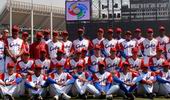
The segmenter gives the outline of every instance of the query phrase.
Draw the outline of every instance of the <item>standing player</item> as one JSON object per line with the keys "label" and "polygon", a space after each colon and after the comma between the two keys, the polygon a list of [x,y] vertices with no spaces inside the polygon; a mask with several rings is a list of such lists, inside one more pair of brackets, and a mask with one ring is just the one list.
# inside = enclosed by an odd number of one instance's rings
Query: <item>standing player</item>
{"label": "standing player", "polygon": [[117,41],[118,39],[118,44],[122,43],[122,42],[126,40],[122,38],[122,32],[123,32],[121,28],[117,27],[115,30],[116,36]]}
{"label": "standing player", "polygon": [[6,60],[6,66],[9,62],[13,61],[15,63],[20,60],[20,56],[22,55],[23,51],[23,40],[19,38],[19,27],[15,25],[14,27],[13,25],[12,32],[12,37],[11,37],[7,39],[6,48],[8,57],[7,55]]}
{"label": "standing player", "polygon": [[2,34],[0,34],[0,63],[1,61],[0,66],[0,73],[4,73],[5,71],[5,59],[4,61],[5,57],[5,46],[2,36]]}
{"label": "standing player", "polygon": [[23,46],[23,51],[25,51],[29,52],[30,48],[29,46],[30,46],[28,42],[29,35],[28,32],[23,32],[22,34]]}
{"label": "standing player", "polygon": [[84,30],[82,29],[78,29],[78,39],[74,40],[73,43],[73,50],[75,51],[80,50],[78,51],[82,51],[82,49],[91,50],[93,47],[91,41],[85,38],[84,37]]}
{"label": "standing player", "polygon": [[71,56],[73,52],[71,50],[72,46],[72,42],[68,40],[68,37],[69,35],[67,31],[63,31],[65,32],[62,32],[63,41],[65,53],[67,53],[65,55],[66,57],[70,57]]}
{"label": "standing player", "polygon": [[135,31],[135,36],[134,40],[138,43],[138,45],[142,43],[140,42],[143,42],[145,38],[143,37],[142,36],[142,32],[140,28],[136,28]]}
{"label": "standing player", "polygon": [[0,75],[0,85],[1,95],[4,96],[4,100],[14,100],[14,96],[19,96],[19,94],[20,84],[22,80],[21,76],[17,73],[14,72],[15,63],[8,63],[7,66],[7,71],[8,69],[7,73],[4,73]]}
{"label": "standing player", "polygon": [[57,32],[53,32],[53,37],[52,42],[51,40],[48,44],[48,54],[50,59],[56,58],[57,57],[56,52],[58,50],[64,50],[64,44],[58,40],[59,36],[59,33]]}
{"label": "standing player", "polygon": [[46,43],[41,41],[43,37],[43,36],[42,32],[36,32],[36,43],[35,41],[32,45],[31,43],[30,50],[30,52],[31,58],[36,59],[40,58],[40,53],[41,49],[46,49],[47,47]]}
{"label": "standing player", "polygon": [[108,32],[107,39],[104,39],[101,43],[102,52],[104,55],[106,57],[110,55],[110,49],[113,48],[119,48],[118,41],[113,38],[113,30],[112,29],[108,29],[108,30],[107,34]]}
{"label": "standing player", "polygon": [[101,43],[104,39],[104,29],[100,28],[99,27],[97,34],[97,38],[93,39],[92,41],[93,45],[101,44]]}
{"label": "standing player", "polygon": [[120,53],[122,57],[127,58],[132,56],[132,50],[133,48],[138,46],[136,41],[132,40],[131,41],[132,35],[133,34],[129,31],[127,31],[125,35],[125,42],[124,40],[121,44],[120,42]]}
{"label": "standing player", "polygon": [[164,26],[160,26],[159,31],[159,35],[161,35],[156,38],[160,44],[160,48],[163,49],[165,48],[165,43],[166,45],[169,41],[169,39],[166,35],[166,31]]}
{"label": "standing player", "polygon": [[50,31],[47,29],[43,31],[43,33],[44,39],[43,37],[42,42],[45,42],[47,44],[51,41],[50,36]]}

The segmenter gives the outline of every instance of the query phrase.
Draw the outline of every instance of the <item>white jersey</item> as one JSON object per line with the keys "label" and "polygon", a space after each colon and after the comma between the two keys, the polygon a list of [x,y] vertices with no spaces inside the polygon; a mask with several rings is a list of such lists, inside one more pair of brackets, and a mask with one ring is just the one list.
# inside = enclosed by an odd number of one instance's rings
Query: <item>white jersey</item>
{"label": "white jersey", "polygon": [[157,40],[153,38],[152,40],[145,39],[141,44],[141,49],[143,50],[144,56],[155,56],[156,54],[157,47],[159,47],[159,43],[158,40]]}
{"label": "white jersey", "polygon": [[162,57],[159,58],[153,57],[152,56],[149,60],[149,64],[150,66],[154,66],[161,67],[163,64],[163,62],[167,61]]}
{"label": "white jersey", "polygon": [[41,61],[40,59],[36,59],[35,61],[35,65],[42,65],[42,72],[43,74],[47,74],[47,72],[50,68],[50,62],[52,62],[48,59],[43,60],[45,61]]}
{"label": "white jersey", "polygon": [[44,39],[42,39],[42,42],[45,42],[47,44],[53,40],[49,39],[47,41]]}
{"label": "white jersey", "polygon": [[101,48],[103,48],[108,55],[109,57],[110,53],[110,49],[113,48],[119,48],[118,45],[118,41],[114,39],[111,40],[105,39],[101,42]]}
{"label": "white jersey", "polygon": [[8,74],[8,73],[5,73],[1,74],[1,79],[0,77],[1,81],[6,82],[14,82],[14,85],[16,80],[16,79],[22,76],[19,75],[21,74],[15,73],[14,73],[11,75]]}
{"label": "white jersey", "polygon": [[132,49],[138,46],[136,41],[132,40],[128,41],[125,40],[124,42],[120,43],[120,48],[125,54],[125,55],[129,57],[132,56]]}
{"label": "white jersey", "polygon": [[71,68],[75,68],[78,64],[86,66],[85,65],[85,60],[84,59],[80,59],[77,61],[76,61],[73,59],[72,58],[69,62],[69,65]]}
{"label": "white jersey", "polygon": [[78,51],[76,50],[81,51],[82,49],[87,50],[88,50],[91,45],[90,41],[84,38],[84,39],[80,41],[79,39],[74,40],[73,42],[73,46],[74,50],[75,50]]}
{"label": "white jersey", "polygon": [[129,83],[127,82],[131,83],[133,80],[135,76],[132,72],[127,72],[125,75],[123,72],[119,72],[121,73],[118,73],[118,76],[121,81],[125,82]]}
{"label": "white jersey", "polygon": [[69,64],[68,59],[64,58],[61,58],[61,60],[58,60],[55,58],[51,60],[51,67],[55,67],[56,64],[62,65],[64,67],[69,67],[67,65]]}
{"label": "white jersey", "polygon": [[129,57],[127,60],[127,61],[132,67],[133,68],[140,68],[144,63],[143,59],[139,58],[133,59],[133,57]]}
{"label": "white jersey", "polygon": [[134,38],[133,40],[137,42],[138,45],[142,43],[145,39],[144,37],[139,38],[141,39]]}
{"label": "white jersey", "polygon": [[45,82],[47,78],[45,75],[41,74],[39,75],[41,76],[36,76],[35,74],[33,75],[29,75],[27,79],[28,82],[31,82],[35,85],[40,85],[38,86],[44,85]]}
{"label": "white jersey", "polygon": [[0,59],[3,59],[4,55],[5,45],[3,41],[0,41]]}
{"label": "white jersey", "polygon": [[9,50],[12,54],[16,56],[17,54],[18,56],[21,51],[23,47],[23,40],[19,38],[15,39],[14,40],[11,36],[11,38],[8,38],[7,41],[7,46]]}
{"label": "white jersey", "polygon": [[104,39],[105,38],[100,39],[100,40],[97,38],[96,38],[92,40],[93,45],[98,45],[96,44],[100,45],[101,43]]}
{"label": "white jersey", "polygon": [[72,42],[68,40],[65,42],[63,41],[65,53],[67,54],[65,54],[67,58],[68,56],[69,58],[71,50],[72,46]]}
{"label": "white jersey", "polygon": [[149,71],[149,72],[146,73],[140,72],[140,76],[141,76],[143,80],[147,81],[148,80],[154,80],[154,74],[153,73]]}
{"label": "white jersey", "polygon": [[165,50],[167,59],[170,60],[170,43],[167,43],[165,46]]}
{"label": "white jersey", "polygon": [[48,45],[48,49],[49,57],[52,59],[57,57],[56,52],[57,54],[57,50],[64,50],[64,46],[62,42],[58,41],[54,43],[53,41],[50,42],[46,45]]}
{"label": "white jersey", "polygon": [[167,44],[169,42],[169,38],[166,36],[160,37],[160,36],[156,38],[158,41],[161,49],[164,49],[166,43]]}

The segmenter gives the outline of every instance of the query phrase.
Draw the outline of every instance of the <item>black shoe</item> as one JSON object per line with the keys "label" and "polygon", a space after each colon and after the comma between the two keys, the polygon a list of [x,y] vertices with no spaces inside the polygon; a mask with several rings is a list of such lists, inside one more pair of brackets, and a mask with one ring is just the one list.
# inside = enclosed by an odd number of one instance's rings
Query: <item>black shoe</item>
{"label": "black shoe", "polygon": [[82,99],[87,99],[87,95],[85,94],[83,94],[82,97]]}
{"label": "black shoe", "polygon": [[127,100],[128,98],[129,97],[125,94],[123,94],[123,99]]}
{"label": "black shoe", "polygon": [[156,95],[153,93],[151,93],[147,96],[151,99],[153,99]]}
{"label": "black shoe", "polygon": [[131,93],[129,94],[130,100],[134,100],[136,97]]}
{"label": "black shoe", "polygon": [[170,94],[168,94],[163,97],[167,98],[170,98]]}

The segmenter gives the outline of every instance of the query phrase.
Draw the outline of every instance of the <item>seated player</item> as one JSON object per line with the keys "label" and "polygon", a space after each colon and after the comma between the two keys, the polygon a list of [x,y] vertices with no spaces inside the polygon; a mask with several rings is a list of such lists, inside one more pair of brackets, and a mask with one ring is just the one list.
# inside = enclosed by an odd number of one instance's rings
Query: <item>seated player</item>
{"label": "seated player", "polygon": [[14,72],[15,63],[8,63],[7,66],[7,73],[4,73],[0,75],[0,87],[1,95],[2,95],[4,100],[14,100],[15,95],[16,96],[19,96],[20,94],[20,89],[19,91],[20,87],[20,82],[21,84],[22,80],[21,76],[17,73]]}
{"label": "seated player", "polygon": [[98,95],[100,95],[102,99],[104,96],[104,99],[106,94],[106,98],[111,99],[112,97],[112,93],[114,93],[118,91],[119,90],[119,86],[117,85],[112,85],[113,77],[112,79],[112,74],[106,71],[105,70],[106,65],[105,64],[104,62],[100,62],[98,63],[99,67],[99,71],[91,76],[93,77],[94,85],[98,91],[98,93],[97,91]]}
{"label": "seated player", "polygon": [[60,95],[62,99],[66,99],[67,100],[72,98],[68,95],[67,94],[70,90],[72,86],[74,83],[74,81],[71,75],[70,74],[63,71],[63,66],[61,64],[57,64],[56,66],[57,70],[56,72],[50,74],[48,79],[47,80],[47,81],[50,85],[50,95],[54,97],[55,100],[58,100]]}
{"label": "seated player", "polygon": [[35,65],[34,72],[36,72],[32,75],[29,75],[26,80],[25,85],[25,87],[29,89],[29,94],[31,97],[30,99],[38,100],[42,100],[43,99],[42,96],[44,96],[46,92],[46,88],[44,87],[46,87],[46,83],[47,77],[41,73],[42,67],[42,65]]}

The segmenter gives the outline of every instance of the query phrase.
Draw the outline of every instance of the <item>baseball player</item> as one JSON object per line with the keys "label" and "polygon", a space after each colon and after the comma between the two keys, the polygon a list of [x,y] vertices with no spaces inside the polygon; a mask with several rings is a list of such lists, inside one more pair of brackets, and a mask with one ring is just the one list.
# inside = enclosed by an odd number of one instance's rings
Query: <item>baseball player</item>
{"label": "baseball player", "polygon": [[44,49],[43,48],[40,52],[40,58],[35,60],[35,65],[42,65],[42,73],[48,75],[49,72],[50,74],[51,69],[50,68],[51,62],[47,57],[47,51]]}
{"label": "baseball player", "polygon": [[4,98],[4,100],[14,100],[14,96],[15,97],[20,95],[19,89],[20,91],[20,84],[22,81],[22,80],[21,76],[17,73],[14,72],[15,63],[11,62],[12,63],[8,63],[7,66],[7,73],[4,73],[0,75],[0,86],[1,94]]}
{"label": "baseball player", "polygon": [[73,51],[71,51],[72,46],[72,42],[68,40],[68,37],[69,35],[67,31],[63,31],[65,32],[62,32],[63,41],[62,41],[64,45],[64,49],[66,54],[65,55],[66,57],[70,57],[71,54],[72,56]]}
{"label": "baseball player", "polygon": [[84,49],[83,49],[81,53],[81,58],[85,60],[85,63],[87,66],[90,56],[88,55],[88,51]]}
{"label": "baseball player", "polygon": [[56,52],[56,51],[60,49],[60,50],[64,50],[64,44],[60,41],[58,40],[59,36],[59,33],[57,32],[53,32],[53,37],[52,42],[51,40],[48,44],[48,54],[50,59],[56,58],[57,57]]}
{"label": "baseball player", "polygon": [[101,43],[104,39],[104,29],[100,28],[99,28],[97,32],[97,38],[93,39],[92,41],[93,45],[101,44]]}
{"label": "baseball player", "polygon": [[36,32],[36,41],[32,44],[30,46],[30,55],[32,59],[39,59],[40,57],[40,53],[41,49],[45,49],[48,50],[46,49],[47,47],[46,43],[41,41],[43,37],[43,36],[42,32]]}
{"label": "baseball player", "polygon": [[43,99],[42,96],[45,95],[46,91],[45,85],[46,83],[47,77],[43,74],[41,73],[42,65],[35,65],[34,70],[35,73],[33,75],[29,75],[26,80],[25,83],[25,87],[29,90],[29,94],[31,97],[30,99],[38,100],[42,100]]}
{"label": "baseball player", "polygon": [[28,51],[29,53],[30,47],[30,46],[28,42],[29,35],[28,32],[23,32],[22,34],[23,46],[24,47],[23,51]]}
{"label": "baseball player", "polygon": [[159,35],[161,35],[156,38],[160,44],[160,48],[162,49],[166,48],[165,47],[164,48],[165,44],[169,42],[169,37],[166,36],[166,31],[164,26],[160,26],[159,31]]}
{"label": "baseball player", "polygon": [[133,56],[132,55],[132,48],[137,47],[138,46],[136,41],[132,40],[131,41],[132,35],[133,34],[129,31],[128,30],[125,34],[125,42],[124,40],[121,44],[120,42],[120,52],[121,56],[125,58]]}
{"label": "baseball player", "polygon": [[117,41],[118,39],[118,44],[122,43],[122,42],[126,40],[122,38],[122,32],[123,32],[121,28],[119,27],[118,26],[115,30],[116,36]]}
{"label": "baseball player", "polygon": [[136,28],[135,31],[135,37],[136,38],[132,39],[136,41],[138,45],[142,43],[140,42],[142,42],[146,39],[143,37],[142,36],[142,32],[140,28]]}
{"label": "baseball player", "polygon": [[104,57],[101,57],[100,53],[101,47],[100,45],[96,45],[94,49],[94,55],[91,56],[91,58],[90,56],[88,61],[89,71],[92,73],[98,72],[99,68],[98,67],[98,62],[103,61],[104,61]]}
{"label": "baseball player", "polygon": [[57,71],[55,73],[51,73],[49,76],[48,80],[47,80],[50,85],[50,94],[55,98],[53,99],[58,100],[59,98],[60,95],[63,99],[69,100],[67,99],[71,99],[72,98],[68,95],[67,94],[70,90],[73,84],[74,84],[74,80],[73,80],[71,75],[70,74],[63,71],[63,66],[59,64],[58,63],[55,67],[57,68]]}
{"label": "baseball player", "polygon": [[73,43],[73,49],[74,51],[78,50],[81,51],[83,49],[90,50],[94,47],[93,46],[90,40],[89,40],[85,38],[84,37],[84,30],[80,28],[79,30],[78,28],[78,37],[79,35],[78,39],[74,40]]}
{"label": "baseball player", "polygon": [[141,70],[143,70],[139,73],[139,77],[137,78],[141,78],[140,85],[139,83],[137,90],[139,95],[140,94],[144,94],[144,97],[146,94],[149,98],[153,99],[155,95],[153,92],[153,86],[156,80],[155,78],[155,74],[153,72],[149,71],[149,65],[145,64],[142,66],[141,65]]}
{"label": "baseball player", "polygon": [[106,66],[104,62],[99,62],[98,65],[99,63],[98,67],[99,65],[99,70],[96,74],[95,72],[92,77],[94,82],[94,85],[98,91],[97,93],[102,97],[104,97],[106,94],[106,98],[110,99],[111,97],[112,99],[112,93],[114,93],[118,91],[119,90],[119,86],[117,85],[112,85],[113,77],[112,79],[112,74],[106,71],[105,70],[105,66]]}
{"label": "baseball player", "polygon": [[[170,39],[169,39],[169,42],[165,44],[164,51],[165,51],[165,57],[167,60],[170,61]],[[170,37],[169,37],[170,38]]]}
{"label": "baseball player", "polygon": [[7,55],[6,58],[6,66],[9,62],[13,61],[15,63],[20,60],[20,56],[22,55],[23,51],[23,40],[19,38],[19,27],[15,25],[14,27],[13,25],[12,32],[12,37],[11,37],[7,39],[6,48],[8,57]]}
{"label": "baseball player", "polygon": [[135,99],[135,95],[134,97],[133,92],[136,88],[137,87],[136,82],[137,78],[137,74],[132,72],[128,70],[130,66],[131,65],[127,62],[124,62],[123,64],[122,71],[118,73],[117,78],[119,79],[116,81],[114,81],[118,83],[120,88],[125,94],[124,98],[127,99],[128,99],[129,96],[130,98],[130,100],[134,100]]}
{"label": "baseball player", "polygon": [[156,78],[157,80],[157,82],[154,86],[154,92],[158,94],[159,95],[163,95],[167,98],[170,98],[170,73],[169,66],[170,66],[168,61],[166,61],[164,62],[162,68],[163,66],[163,70],[160,70]]}
{"label": "baseball player", "polygon": [[43,37],[42,42],[45,42],[47,44],[51,41],[50,36],[50,31],[47,29],[43,31],[43,33],[44,39]]}
{"label": "baseball player", "polygon": [[153,29],[152,28],[148,28],[147,31],[147,38],[140,44],[141,46],[140,45],[141,49],[141,50],[144,56],[149,57],[155,56],[156,54],[156,50],[159,46],[159,44],[158,40],[156,40],[153,36]]}
{"label": "baseball player", "polygon": [[110,56],[105,58],[105,60],[104,60],[106,64],[107,67],[106,68],[107,71],[112,73],[112,72],[116,70],[119,71],[119,70],[122,66],[122,62],[121,58],[120,58],[117,56],[116,55],[117,51],[116,48],[111,48],[110,51]]}
{"label": "baseball player", "polygon": [[77,70],[74,72],[73,76],[75,80],[74,86],[75,85],[77,91],[78,91],[80,98],[88,99],[87,98],[86,91],[87,93],[87,91],[97,96],[99,94],[97,89],[92,85],[91,80],[92,80],[91,76],[88,72],[84,71],[84,67],[86,67],[80,64],[77,65]]}
{"label": "baseball player", "polygon": [[1,61],[0,66],[0,73],[4,73],[5,71],[5,59],[4,61],[5,57],[5,50],[6,50],[4,41],[2,40],[3,38],[2,39],[2,34],[0,34],[0,63]]}
{"label": "baseball player", "polygon": [[161,66],[164,64],[162,63],[166,61],[166,59],[162,56],[163,50],[164,49],[158,48],[157,47],[157,52],[156,56],[152,57],[149,59],[149,63],[151,71],[156,71],[162,68]]}
{"label": "baseball player", "polygon": [[110,49],[113,48],[119,48],[118,41],[117,40],[113,38],[113,30],[112,29],[108,29],[108,30],[107,34],[108,32],[107,39],[104,39],[101,43],[102,52],[104,55],[106,57],[110,55]]}

